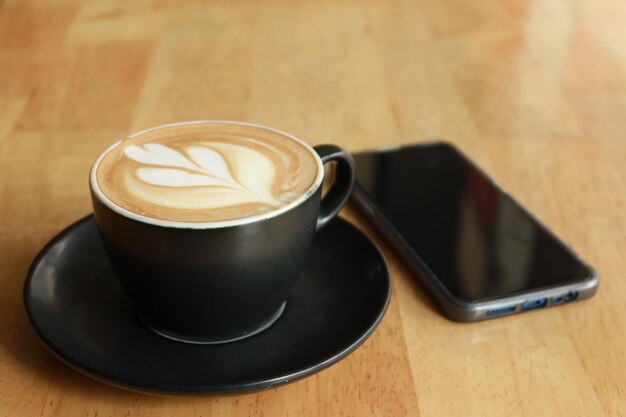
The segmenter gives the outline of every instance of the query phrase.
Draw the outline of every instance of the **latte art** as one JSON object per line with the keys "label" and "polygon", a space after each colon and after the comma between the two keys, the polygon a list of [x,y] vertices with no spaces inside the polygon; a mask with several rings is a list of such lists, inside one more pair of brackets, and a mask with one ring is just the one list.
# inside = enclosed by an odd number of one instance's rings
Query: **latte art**
{"label": "latte art", "polygon": [[[275,173],[270,161],[263,155],[257,152],[247,152],[246,148],[233,146],[232,158],[237,158],[242,165],[250,168],[260,175],[256,184],[242,184],[233,178],[225,160],[221,154],[207,146],[191,146],[184,149],[184,154],[164,145],[149,143],[141,147],[133,145],[124,148],[125,155],[140,164],[167,167],[163,168],[146,167],[138,168],[135,173],[140,180],[147,184],[164,187],[224,187],[241,194],[238,198],[240,203],[247,201],[256,201],[269,204],[277,208],[288,202],[272,197],[273,178]],[[219,205],[224,203],[223,199],[219,197],[212,202]],[[178,205],[184,206],[184,201],[179,201]],[[138,187],[135,192],[141,192]]]}
{"label": "latte art", "polygon": [[186,221],[212,221],[236,219],[275,210],[295,200],[311,187],[318,174],[317,162],[311,151],[303,144],[272,131],[250,126],[213,123],[215,124],[184,124],[158,129],[130,137],[108,152],[102,159],[97,169],[97,183],[105,195],[116,204],[134,213],[163,220]]}

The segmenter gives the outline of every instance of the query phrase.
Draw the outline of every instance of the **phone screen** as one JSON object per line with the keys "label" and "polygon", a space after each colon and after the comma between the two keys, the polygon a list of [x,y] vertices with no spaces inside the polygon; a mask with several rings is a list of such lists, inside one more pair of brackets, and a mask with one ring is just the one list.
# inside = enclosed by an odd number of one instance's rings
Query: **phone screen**
{"label": "phone screen", "polygon": [[474,302],[577,282],[591,278],[592,272],[575,255],[487,177],[451,146],[437,143],[406,147],[395,150],[354,155],[357,166],[357,181],[362,189],[415,252],[453,295],[461,300]]}

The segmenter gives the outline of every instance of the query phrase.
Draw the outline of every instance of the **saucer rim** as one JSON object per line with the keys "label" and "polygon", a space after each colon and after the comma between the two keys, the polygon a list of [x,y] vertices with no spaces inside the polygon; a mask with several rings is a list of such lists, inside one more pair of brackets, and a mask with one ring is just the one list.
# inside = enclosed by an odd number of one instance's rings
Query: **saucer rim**
{"label": "saucer rim", "polygon": [[24,307],[29,320],[38,337],[45,347],[56,357],[71,368],[86,376],[103,383],[135,392],[160,395],[188,396],[236,394],[258,392],[281,386],[310,376],[328,368],[351,354],[371,336],[385,316],[391,299],[392,287],[389,265],[378,245],[366,234],[360,229],[348,221],[340,217],[333,219],[331,223],[340,222],[358,234],[363,239],[367,241],[378,254],[383,267],[381,273],[384,277],[385,291],[384,300],[375,317],[363,332],[349,344],[341,347],[334,353],[327,356],[324,360],[315,362],[311,365],[282,374],[265,378],[232,383],[216,384],[181,384],[147,380],[125,375],[115,374],[106,371],[94,369],[90,364],[79,363],[54,342],[39,325],[31,305],[31,284],[37,268],[50,251],[52,247],[67,236],[73,233],[86,222],[95,221],[92,213],[75,221],[64,228],[45,244],[33,259],[25,277],[22,294]]}

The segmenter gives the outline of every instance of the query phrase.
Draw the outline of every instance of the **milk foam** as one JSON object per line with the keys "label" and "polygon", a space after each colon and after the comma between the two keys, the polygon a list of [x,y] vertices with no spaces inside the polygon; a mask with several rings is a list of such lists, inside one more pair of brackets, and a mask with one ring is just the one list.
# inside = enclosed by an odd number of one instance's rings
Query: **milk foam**
{"label": "milk foam", "polygon": [[[207,207],[242,204],[253,202],[265,203],[277,208],[288,202],[272,197],[272,188],[275,175],[275,169],[269,160],[262,154],[241,146],[230,146],[229,155],[246,169],[255,172],[255,176],[243,176],[243,184],[234,179],[223,156],[208,146],[189,146],[179,152],[165,145],[148,143],[141,147],[133,145],[124,148],[124,154],[129,158],[145,166],[136,169],[137,178],[144,183],[162,187],[226,187],[238,195],[225,197],[216,193]],[[183,208],[197,208],[197,204],[182,199],[170,203],[170,207]],[[136,195],[140,190],[137,183],[131,182],[128,190]],[[212,147],[220,148],[219,143],[213,143]],[[144,196],[149,201],[155,200],[148,195]],[[157,168],[152,166],[169,167],[171,168]]]}
{"label": "milk foam", "polygon": [[311,186],[317,175],[317,161],[308,149],[294,140],[255,128],[227,125],[206,127],[191,125],[187,127],[183,125],[171,130],[165,129],[149,135],[129,138],[103,157],[97,172],[97,180],[102,192],[115,203],[126,209],[139,214],[159,219],[185,221],[209,221],[239,218],[275,210],[296,199]]}

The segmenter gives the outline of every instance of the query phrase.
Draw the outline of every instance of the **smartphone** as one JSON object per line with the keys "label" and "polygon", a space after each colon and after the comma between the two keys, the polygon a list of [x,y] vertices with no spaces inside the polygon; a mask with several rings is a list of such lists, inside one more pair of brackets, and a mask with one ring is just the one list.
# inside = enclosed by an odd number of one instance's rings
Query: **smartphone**
{"label": "smartphone", "polygon": [[418,280],[450,319],[467,322],[511,315],[560,305],[592,297],[597,290],[599,278],[595,270],[451,144],[440,142],[431,142],[354,154],[357,182],[351,199],[382,233]]}

